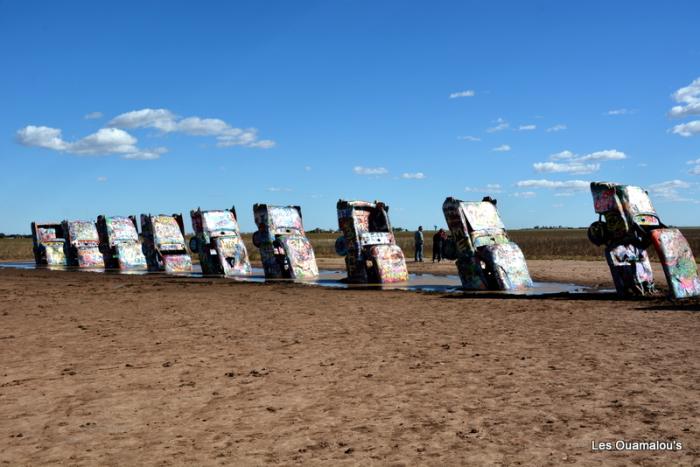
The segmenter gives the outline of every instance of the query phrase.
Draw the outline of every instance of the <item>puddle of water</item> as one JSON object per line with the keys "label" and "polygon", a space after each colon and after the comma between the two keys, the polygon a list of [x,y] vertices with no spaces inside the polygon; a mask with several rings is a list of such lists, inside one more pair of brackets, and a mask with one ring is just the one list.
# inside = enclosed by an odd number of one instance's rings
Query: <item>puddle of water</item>
{"label": "puddle of water", "polygon": [[[613,293],[614,289],[596,289],[569,283],[547,282],[535,282],[532,288],[512,291],[494,291],[490,290],[476,291],[463,291],[458,275],[410,274],[407,282],[391,284],[350,284],[345,282],[346,275],[345,271],[335,270],[320,270],[318,278],[313,280],[297,281],[286,279],[265,279],[263,268],[252,268],[253,275],[232,277],[228,278],[237,282],[272,283],[282,283],[295,282],[308,285],[326,287],[346,289],[381,290],[398,290],[472,294],[535,295],[547,295],[567,293],[573,294],[584,293]],[[57,266],[36,266],[34,262],[0,262],[0,268],[29,269],[42,269],[85,272],[115,274],[144,275],[165,275],[164,272],[108,270],[101,268],[82,269]],[[202,275],[200,265],[193,265],[193,271],[189,273],[168,274],[168,277],[186,277],[190,278],[221,277],[217,275],[213,276]]]}

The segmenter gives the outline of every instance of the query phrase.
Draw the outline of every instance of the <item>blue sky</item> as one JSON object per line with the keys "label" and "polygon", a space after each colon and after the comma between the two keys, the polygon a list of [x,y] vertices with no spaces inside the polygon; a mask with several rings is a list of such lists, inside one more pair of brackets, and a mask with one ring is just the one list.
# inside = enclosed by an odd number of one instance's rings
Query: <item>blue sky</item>
{"label": "blue sky", "polygon": [[586,226],[596,218],[585,182],[600,179],[647,187],[664,222],[700,226],[700,160],[700,127],[700,42],[697,38],[698,2],[358,2],[67,2],[0,2],[0,160],[0,232],[27,232],[33,219],[95,218],[98,214],[133,214],[225,208],[235,203],[243,230],[253,230],[252,205],[256,202],[302,205],[306,227],[336,227],[335,206],[338,197],[387,201],[394,226],[444,225],[440,204],[448,194],[465,200],[489,194],[496,197],[508,228],[542,225]]}

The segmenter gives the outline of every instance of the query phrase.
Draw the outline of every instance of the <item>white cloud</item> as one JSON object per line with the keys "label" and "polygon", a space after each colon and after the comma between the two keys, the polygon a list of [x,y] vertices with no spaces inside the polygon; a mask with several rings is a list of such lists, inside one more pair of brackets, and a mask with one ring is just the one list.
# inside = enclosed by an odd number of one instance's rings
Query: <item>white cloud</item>
{"label": "white cloud", "polygon": [[167,151],[165,148],[141,149],[136,146],[137,139],[125,131],[117,128],[102,128],[96,132],[74,142],[68,142],[62,139],[61,130],[49,127],[29,125],[17,131],[17,140],[21,144],[32,147],[39,147],[82,156],[97,156],[117,154],[128,159],[155,159]]}
{"label": "white cloud", "polygon": [[682,105],[674,106],[669,112],[669,116],[677,118],[693,115],[700,115],[700,78],[696,78],[690,85],[678,89],[672,96],[673,100]]}
{"label": "white cloud", "polygon": [[497,124],[496,125],[487,129],[486,131],[490,133],[501,131],[506,129],[509,128],[509,123],[503,119],[499,118],[493,122]]}
{"label": "white cloud", "polygon": [[507,152],[511,150],[511,148],[509,145],[505,144],[501,145],[492,149],[492,151],[497,152]]}
{"label": "white cloud", "polygon": [[521,192],[514,192],[513,195],[514,197],[523,198],[531,198],[536,197],[536,193],[532,191],[523,191]]}
{"label": "white cloud", "polygon": [[530,179],[530,180],[517,181],[516,186],[523,188],[539,188],[559,190],[578,191],[583,191],[589,189],[591,182],[580,180],[556,181],[544,179]]}
{"label": "white cloud", "polygon": [[201,118],[196,116],[184,118],[179,117],[169,110],[165,109],[151,109],[147,108],[120,114],[107,123],[109,127],[133,129],[138,128],[154,128],[166,133],[179,132],[195,136],[214,136],[217,140],[217,146],[222,147],[241,146],[267,149],[275,146],[275,142],[271,140],[258,140],[258,130],[254,128],[241,129],[233,127],[223,120],[215,118]]}
{"label": "white cloud", "polygon": [[136,152],[124,155],[123,158],[133,160],[152,160],[159,159],[161,155],[162,155],[168,152],[167,148],[163,147],[157,147],[152,149],[142,150]]}
{"label": "white cloud", "polygon": [[130,129],[139,128],[155,128],[165,132],[175,131],[176,124],[175,122],[176,116],[170,111],[166,109],[153,109],[148,108],[127,112],[119,115],[108,122],[108,127],[113,127]]}
{"label": "white cloud", "polygon": [[601,161],[622,160],[627,158],[626,154],[620,151],[612,149],[613,150],[607,150],[597,151],[580,157],[575,159],[579,161]]}
{"label": "white cloud", "polygon": [[605,161],[622,160],[627,158],[626,154],[620,151],[613,149],[593,152],[583,155],[578,155],[568,150],[566,150],[550,155],[550,161],[564,161],[562,162],[538,162],[533,164],[533,168],[538,172],[545,173],[560,173],[583,174],[588,174],[596,172],[600,169],[600,162]]}
{"label": "white cloud", "polygon": [[96,181],[101,182],[105,182],[109,179],[105,176],[98,176],[96,179]]}
{"label": "white cloud", "polygon": [[467,192],[491,193],[502,193],[502,188],[500,184],[491,183],[493,184],[488,184],[484,187],[465,187],[464,191]]}
{"label": "white cloud", "polygon": [[268,186],[267,191],[272,192],[291,192],[292,190],[291,188],[281,187],[269,187]]}
{"label": "white cloud", "polygon": [[549,159],[552,160],[561,160],[572,159],[576,157],[576,154],[568,150],[564,150],[564,151],[550,155]]}
{"label": "white cloud", "polygon": [[649,188],[651,193],[657,197],[665,200],[674,201],[694,202],[696,201],[682,196],[680,192],[682,190],[686,190],[692,187],[691,183],[676,179],[651,185]]}
{"label": "white cloud", "polygon": [[600,164],[585,164],[578,162],[568,162],[564,163],[552,162],[539,162],[532,165],[537,172],[554,173],[588,174],[598,171],[600,168]]}
{"label": "white cloud", "polygon": [[103,117],[103,116],[102,112],[96,111],[97,112],[92,112],[85,115],[84,118],[85,119],[90,120],[95,119],[99,119]]}
{"label": "white cloud", "polygon": [[353,168],[353,172],[358,175],[383,175],[388,174],[388,170],[383,167],[370,167],[356,166]]}
{"label": "white cloud", "polygon": [[518,128],[519,131],[531,131],[536,129],[536,125],[532,124],[528,124],[524,125],[520,125]]}
{"label": "white cloud", "polygon": [[553,126],[546,129],[547,132],[555,132],[562,131],[567,129],[567,126],[564,124],[557,124]]}
{"label": "white cloud", "polygon": [[464,90],[466,91],[455,92],[450,94],[449,97],[450,99],[466,97],[472,97],[476,94],[474,90]]}
{"label": "white cloud", "polygon": [[618,109],[613,109],[606,112],[607,115],[614,116],[632,114],[636,111],[625,108],[620,108]]}
{"label": "white cloud", "polygon": [[304,167],[304,170],[308,172],[312,170],[312,167],[308,165]]}
{"label": "white cloud", "polygon": [[457,138],[459,139],[457,140],[463,140],[475,142],[481,141],[481,138],[476,137],[472,136],[461,136]]}
{"label": "white cloud", "polygon": [[17,131],[16,136],[19,143],[26,146],[39,147],[59,151],[63,151],[67,149],[68,145],[62,138],[61,131],[62,130],[43,126],[37,126],[29,125]]}
{"label": "white cloud", "polygon": [[424,173],[420,172],[415,172],[417,173],[403,173],[400,178],[407,179],[414,179],[418,180],[425,179],[426,177]]}
{"label": "white cloud", "polygon": [[691,121],[687,123],[681,124],[674,126],[671,130],[672,133],[677,134],[684,137],[688,137],[692,136],[696,134],[700,134],[700,120],[694,120],[696,121]]}
{"label": "white cloud", "polygon": [[125,131],[117,128],[102,128],[96,132],[68,145],[68,151],[75,154],[82,155],[99,155],[116,153],[119,154],[127,154],[139,151],[136,147],[137,139]]}

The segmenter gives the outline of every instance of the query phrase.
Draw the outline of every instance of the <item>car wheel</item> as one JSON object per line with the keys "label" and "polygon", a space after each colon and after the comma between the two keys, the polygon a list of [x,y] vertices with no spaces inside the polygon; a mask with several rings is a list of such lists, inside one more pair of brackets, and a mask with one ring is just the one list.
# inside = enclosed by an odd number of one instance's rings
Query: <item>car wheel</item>
{"label": "car wheel", "polygon": [[600,221],[596,221],[591,224],[588,229],[587,232],[588,239],[597,246],[600,246],[606,243],[607,239],[607,233],[606,224]]}

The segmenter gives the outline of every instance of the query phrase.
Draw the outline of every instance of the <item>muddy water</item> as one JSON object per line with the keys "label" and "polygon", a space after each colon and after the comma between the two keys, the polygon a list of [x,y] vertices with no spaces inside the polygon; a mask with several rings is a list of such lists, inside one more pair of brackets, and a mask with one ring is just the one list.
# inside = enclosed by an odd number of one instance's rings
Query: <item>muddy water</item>
{"label": "muddy water", "polygon": [[[407,282],[392,284],[349,284],[345,282],[346,275],[345,271],[335,270],[320,270],[318,278],[314,280],[296,281],[300,283],[315,286],[350,289],[398,290],[473,294],[538,295],[597,293],[611,293],[615,290],[603,289],[597,289],[569,283],[547,282],[535,282],[532,288],[512,291],[462,291],[458,275],[410,274]],[[165,272],[134,271],[108,270],[98,268],[86,269],[59,267],[36,266],[34,262],[0,262],[0,268],[31,269],[48,269],[62,271],[72,271],[113,274],[128,274],[133,275],[160,274],[164,276]],[[253,274],[249,276],[240,276],[228,278],[239,282],[276,283],[292,282],[291,280],[277,279],[265,279],[263,268],[253,268]],[[194,265],[191,273],[172,274],[170,277],[204,278],[199,265]]]}

